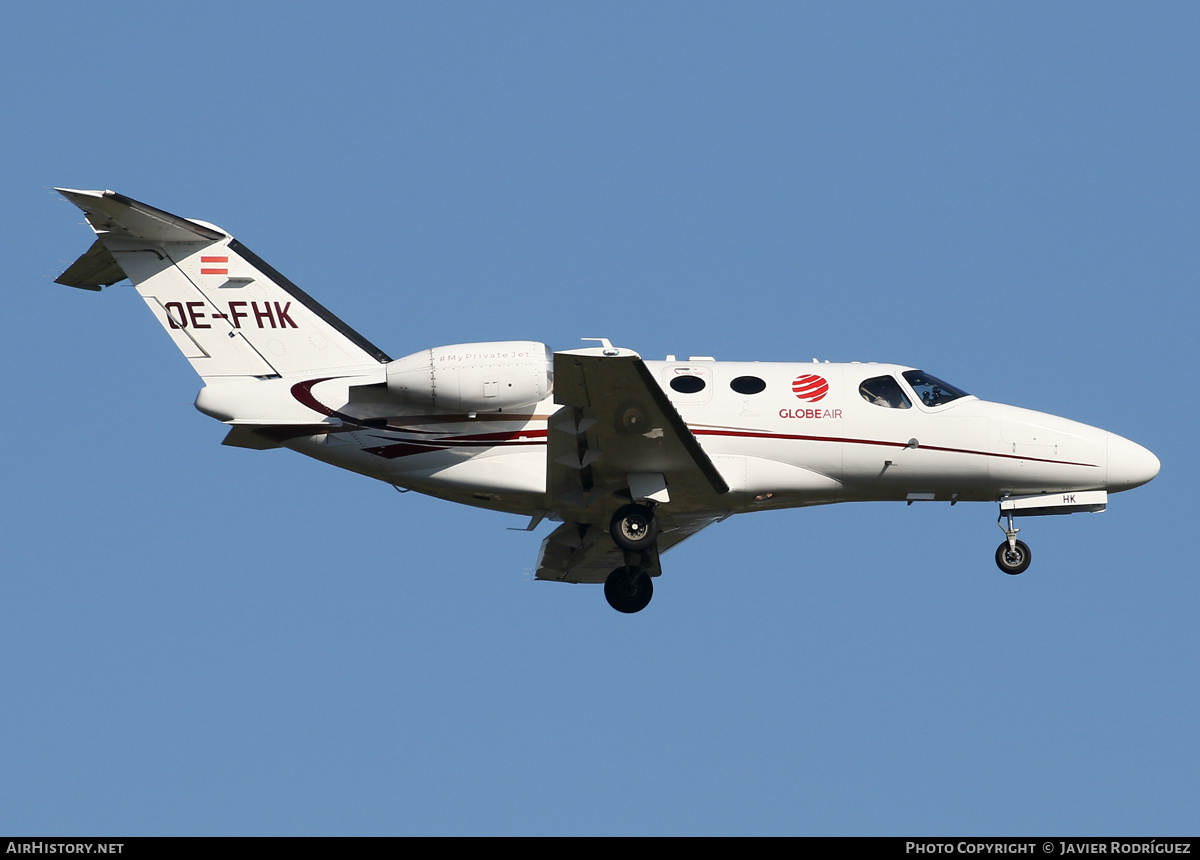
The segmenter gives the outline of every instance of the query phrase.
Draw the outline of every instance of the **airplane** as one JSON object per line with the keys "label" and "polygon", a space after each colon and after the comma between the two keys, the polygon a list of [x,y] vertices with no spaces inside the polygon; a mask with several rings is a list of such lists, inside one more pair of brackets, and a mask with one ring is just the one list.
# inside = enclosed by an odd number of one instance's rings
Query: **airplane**
{"label": "airplane", "polygon": [[560,523],[542,542],[534,576],[539,580],[604,584],[605,599],[620,613],[636,613],[649,605],[663,552],[732,514],[856,501],[997,502],[1004,539],[994,554],[999,570],[1014,576],[1028,569],[1032,555],[1013,518],[1105,511],[1109,494],[1141,486],[1157,476],[1161,463],[1148,449],[1112,433],[1060,417],[979,399],[921,369],[896,364],[719,362],[706,355],[651,361],[604,338],[581,338],[599,346],[560,351],[530,340],[434,346],[394,360],[226,232],[207,222],[180,217],[111,191],[55,189],[83,211],[97,239],[56,281],[95,292],[128,279],[203,381],[195,408],[230,427],[222,444],[251,449],[286,448],[392,485],[454,502],[529,517],[529,532],[545,520]]}

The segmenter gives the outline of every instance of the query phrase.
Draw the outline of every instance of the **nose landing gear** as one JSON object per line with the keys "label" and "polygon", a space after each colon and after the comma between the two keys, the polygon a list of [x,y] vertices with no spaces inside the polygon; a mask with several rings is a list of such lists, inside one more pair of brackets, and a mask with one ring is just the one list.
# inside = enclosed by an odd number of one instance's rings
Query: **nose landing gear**
{"label": "nose landing gear", "polygon": [[[1028,546],[1016,538],[1018,530],[1013,524],[1013,516],[1017,513],[1023,516],[1042,516],[1086,512],[1100,512],[1105,510],[1107,505],[1107,490],[1079,490],[1065,489],[1060,491],[1046,492],[1022,496],[1004,495],[1000,500],[1000,514],[996,523],[1005,534],[1006,540],[996,551],[996,561],[999,568],[1007,574],[1014,575],[1022,573],[1030,566],[1031,554]],[[1001,523],[1007,516],[1007,527]]]}
{"label": "nose landing gear", "polygon": [[1015,540],[1012,548],[1006,540],[996,550],[996,563],[1000,570],[1007,574],[1016,575],[1025,571],[1031,563],[1031,552],[1028,547],[1023,541]]}
{"label": "nose landing gear", "polygon": [[1017,539],[1016,534],[1021,530],[1013,526],[1013,518],[1012,511],[1007,511],[1007,526],[1000,524],[1005,517],[1005,512],[1001,513],[996,523],[1006,535],[1006,540],[997,548],[995,557],[997,565],[1002,572],[1011,575],[1018,575],[1027,570],[1031,562],[1031,552],[1029,548],[1024,542]]}

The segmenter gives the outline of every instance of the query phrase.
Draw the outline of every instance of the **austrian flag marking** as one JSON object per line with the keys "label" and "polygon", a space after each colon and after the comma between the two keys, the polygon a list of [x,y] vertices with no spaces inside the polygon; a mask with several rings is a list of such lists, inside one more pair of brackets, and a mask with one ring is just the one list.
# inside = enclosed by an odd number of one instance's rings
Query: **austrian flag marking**
{"label": "austrian flag marking", "polygon": [[806,374],[797,377],[792,384],[792,389],[797,398],[809,402],[818,402],[825,397],[829,389],[829,384],[823,377],[813,374]]}
{"label": "austrian flag marking", "polygon": [[[201,275],[228,275],[228,256],[202,256],[200,261],[202,265],[201,271]],[[209,264],[221,264],[225,267],[219,268],[205,268]]]}

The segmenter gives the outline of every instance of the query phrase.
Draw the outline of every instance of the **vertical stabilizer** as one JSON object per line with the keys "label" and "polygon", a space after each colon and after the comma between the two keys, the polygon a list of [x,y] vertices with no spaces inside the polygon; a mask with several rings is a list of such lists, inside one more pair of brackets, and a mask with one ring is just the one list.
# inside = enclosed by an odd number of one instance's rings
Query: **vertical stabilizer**
{"label": "vertical stabilizer", "polygon": [[97,236],[97,242],[57,280],[61,283],[95,290],[127,276],[195,371],[208,383],[234,378],[285,376],[356,368],[386,362],[390,358],[224,231],[216,227],[176,216],[110,191],[57,190],[83,211]]}

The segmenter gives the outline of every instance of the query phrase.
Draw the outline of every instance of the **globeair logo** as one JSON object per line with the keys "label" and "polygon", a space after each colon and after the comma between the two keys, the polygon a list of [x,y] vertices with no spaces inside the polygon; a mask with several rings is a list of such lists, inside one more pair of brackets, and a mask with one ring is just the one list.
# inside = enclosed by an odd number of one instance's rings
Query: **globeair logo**
{"label": "globeair logo", "polygon": [[805,374],[796,378],[792,385],[792,389],[797,398],[809,402],[817,402],[823,399],[829,391],[829,383],[822,376],[811,374]]}

